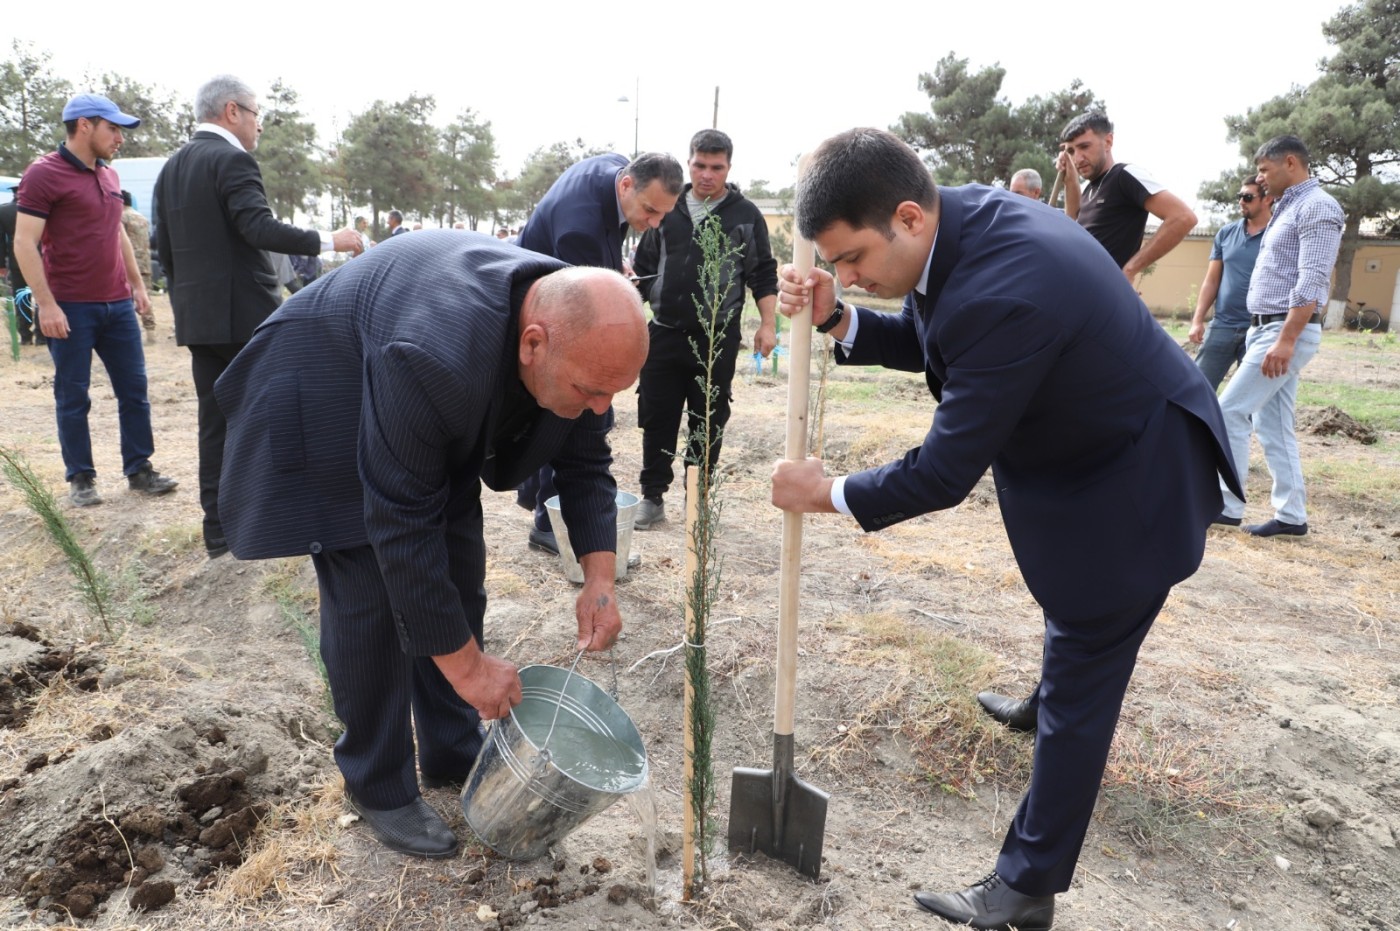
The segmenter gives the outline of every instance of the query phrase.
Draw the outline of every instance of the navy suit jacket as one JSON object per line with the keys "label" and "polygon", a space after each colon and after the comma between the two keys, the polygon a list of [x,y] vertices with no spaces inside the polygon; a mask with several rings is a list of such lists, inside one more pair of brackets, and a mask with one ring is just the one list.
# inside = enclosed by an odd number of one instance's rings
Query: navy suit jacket
{"label": "navy suit jacket", "polygon": [[990,465],[1010,542],[1030,592],[1054,616],[1083,619],[1100,616],[1161,592],[1193,573],[1202,559],[1206,529],[1222,508],[1217,472],[1237,487],[1217,397],[1199,370],[1157,323],[1113,261],[1089,234],[1062,213],[999,189],[973,185],[941,189],[941,211],[925,301],[911,293],[899,315],[861,309],[853,351],[838,361],[923,372],[939,404],[924,442],[895,463],[849,476],[844,489],[846,501],[866,531],[961,502]]}
{"label": "navy suit jacket", "polygon": [[[613,417],[586,412],[573,421],[539,409],[518,382],[518,304],[530,282],[564,265],[475,232],[426,231],[390,240],[298,292],[264,323],[215,385],[218,403],[229,421],[219,496],[221,517],[231,551],[241,559],[312,554],[369,545],[374,548],[406,652],[417,656],[455,651],[472,635],[463,610],[484,611],[484,592],[454,592],[448,580],[448,534],[469,548],[468,575],[482,581],[486,567],[479,485],[507,491],[553,459],[571,542],[579,555],[616,548],[616,489],[606,435]],[[503,416],[511,434],[497,443]]]}
{"label": "navy suit jacket", "polygon": [[533,212],[519,238],[519,247],[554,257],[571,265],[600,267],[622,272],[622,232],[616,188],[617,173],[629,163],[625,157],[610,153],[585,159],[571,166],[557,179]]}
{"label": "navy suit jacket", "polygon": [[266,252],[316,256],[321,250],[320,234],[278,222],[269,208],[259,168],[252,155],[236,147],[217,134],[205,131],[197,132],[163,167],[155,183],[156,234],[160,262],[169,282],[177,345],[243,344],[281,302],[282,287]]}

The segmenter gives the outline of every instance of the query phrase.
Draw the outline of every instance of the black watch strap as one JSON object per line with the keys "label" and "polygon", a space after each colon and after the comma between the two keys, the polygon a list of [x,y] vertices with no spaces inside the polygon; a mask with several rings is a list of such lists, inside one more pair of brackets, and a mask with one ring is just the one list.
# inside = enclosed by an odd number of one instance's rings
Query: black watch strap
{"label": "black watch strap", "polygon": [[845,317],[846,309],[844,302],[838,299],[835,304],[832,312],[823,323],[815,327],[816,332],[823,334],[829,333],[833,329],[840,324]]}

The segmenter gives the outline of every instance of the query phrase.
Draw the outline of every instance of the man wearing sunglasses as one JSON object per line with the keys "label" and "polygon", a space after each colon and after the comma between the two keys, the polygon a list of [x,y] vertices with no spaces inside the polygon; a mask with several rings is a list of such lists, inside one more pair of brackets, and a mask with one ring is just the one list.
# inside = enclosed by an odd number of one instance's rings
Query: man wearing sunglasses
{"label": "man wearing sunglasses", "polygon": [[281,302],[282,287],[267,252],[312,256],[331,250],[358,254],[364,250],[360,233],[348,228],[331,233],[300,229],[278,221],[269,207],[258,164],[251,155],[262,131],[262,115],[253,89],[232,75],[219,75],[206,82],[196,93],[195,108],[199,123],[193,136],[166,164],[157,179],[154,196],[159,257],[169,282],[177,345],[188,347],[197,399],[200,497],[204,513],[203,536],[211,560],[228,552],[218,510],[218,488],[227,425],[213,395],[213,385],[254,332]]}
{"label": "man wearing sunglasses", "polygon": [[[1196,356],[1197,365],[1216,390],[1232,364],[1239,365],[1244,355],[1246,334],[1251,323],[1247,299],[1250,278],[1257,259],[1264,230],[1272,214],[1273,198],[1262,191],[1256,179],[1250,178],[1242,183],[1237,198],[1243,218],[1222,228],[1215,236],[1205,277],[1200,287],[1188,337],[1191,342],[1200,346]],[[1216,307],[1214,316],[1208,327],[1205,318],[1213,303]]]}

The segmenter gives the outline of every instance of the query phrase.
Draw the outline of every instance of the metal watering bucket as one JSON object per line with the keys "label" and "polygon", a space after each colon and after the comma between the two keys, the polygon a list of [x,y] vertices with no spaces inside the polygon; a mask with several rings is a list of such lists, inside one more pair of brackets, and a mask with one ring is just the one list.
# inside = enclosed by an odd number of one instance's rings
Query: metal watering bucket
{"label": "metal watering bucket", "polygon": [[523,698],[507,718],[492,722],[483,747],[463,789],[460,802],[467,822],[479,839],[503,857],[525,861],[545,855],[549,848],[596,814],[645,784],[648,773],[647,755],[641,737],[628,715],[603,689],[574,671],[536,664],[520,669]]}
{"label": "metal watering bucket", "polygon": [[[618,491],[616,495],[617,517],[617,538],[616,551],[618,555],[616,563],[615,580],[627,578],[635,518],[639,509],[640,498],[634,494]],[[570,543],[567,528],[562,518],[559,496],[555,494],[546,501],[548,517],[558,545],[566,579],[577,584],[585,582],[583,572]]]}

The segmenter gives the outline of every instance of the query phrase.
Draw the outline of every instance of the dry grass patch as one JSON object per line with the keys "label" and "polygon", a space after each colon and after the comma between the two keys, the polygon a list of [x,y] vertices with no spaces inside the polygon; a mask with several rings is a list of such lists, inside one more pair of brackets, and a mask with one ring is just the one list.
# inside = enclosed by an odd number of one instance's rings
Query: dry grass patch
{"label": "dry grass patch", "polygon": [[1105,812],[1144,850],[1154,853],[1171,852],[1208,859],[1256,858],[1263,851],[1259,838],[1270,837],[1270,824],[1277,818],[1279,807],[1261,787],[1248,785],[1244,775],[1229,762],[1232,758],[1222,745],[1223,735],[1200,738],[1182,726],[1130,725],[1120,722],[1107,764],[1102,791]]}
{"label": "dry grass patch", "polygon": [[321,890],[336,879],[335,872],[338,851],[335,842],[345,810],[340,780],[337,775],[320,785],[305,798],[294,800],[274,808],[253,839],[250,855],[216,887],[211,897],[213,904],[221,908],[256,910],[282,903],[314,904],[319,901]]}
{"label": "dry grass patch", "polygon": [[893,731],[905,739],[928,787],[971,799],[985,782],[1020,788],[1029,776],[1030,744],[990,721],[973,699],[975,691],[993,678],[997,661],[985,650],[952,636],[923,629],[918,624],[884,612],[833,617],[825,623],[829,631],[849,638],[848,649],[834,656],[838,661],[871,669],[885,677],[885,690],[866,704],[846,731],[815,752],[835,761],[854,752],[868,753],[870,743]]}

